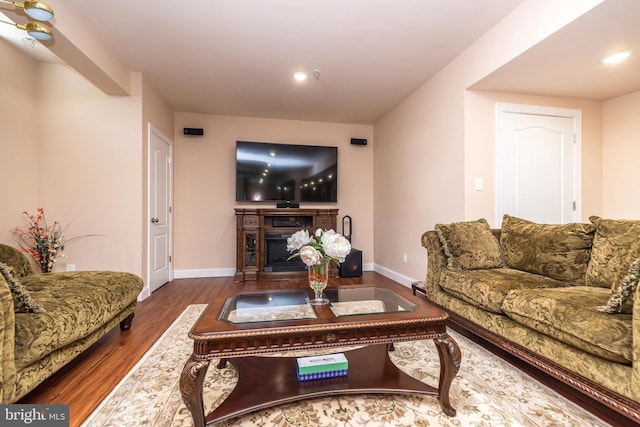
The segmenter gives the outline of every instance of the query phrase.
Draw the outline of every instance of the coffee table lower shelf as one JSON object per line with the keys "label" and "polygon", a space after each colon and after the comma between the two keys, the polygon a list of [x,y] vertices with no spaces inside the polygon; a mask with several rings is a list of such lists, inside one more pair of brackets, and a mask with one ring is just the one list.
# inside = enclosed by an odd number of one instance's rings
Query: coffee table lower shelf
{"label": "coffee table lower shelf", "polygon": [[[448,386],[443,391],[443,400],[439,389],[419,381],[397,368],[389,358],[387,344],[369,346],[345,352],[349,363],[348,376],[308,381],[298,381],[296,374],[296,357],[244,357],[228,359],[238,371],[238,383],[225,401],[204,418],[205,424],[212,424],[262,409],[305,399],[338,394],[422,394],[434,396],[438,399],[444,412],[451,416],[456,415],[448,400]],[[208,366],[208,361],[193,361],[206,370]]]}

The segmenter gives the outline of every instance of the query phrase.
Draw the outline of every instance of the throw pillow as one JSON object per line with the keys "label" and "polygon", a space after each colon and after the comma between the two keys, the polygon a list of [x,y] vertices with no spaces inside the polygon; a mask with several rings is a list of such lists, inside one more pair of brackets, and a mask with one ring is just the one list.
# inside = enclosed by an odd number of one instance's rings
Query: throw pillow
{"label": "throw pillow", "polygon": [[449,224],[436,224],[435,229],[443,248],[449,268],[455,270],[471,270],[476,269],[499,268],[503,266],[502,258],[499,245],[486,219],[480,219],[476,221],[460,222]]}
{"label": "throw pillow", "polygon": [[584,283],[585,276],[589,262],[595,227],[591,224],[576,223],[562,224],[540,224],[508,215],[504,215],[500,240],[506,265],[515,269],[541,275],[563,281]]}
{"label": "throw pillow", "polygon": [[597,307],[597,310],[608,313],[624,313],[629,314],[633,312],[633,308],[634,300],[633,296],[640,280],[640,258],[637,258],[631,265],[628,272],[619,283],[614,284],[612,288],[610,297],[606,305]]}
{"label": "throw pillow", "polygon": [[[632,265],[640,256],[640,220],[624,220],[604,219],[597,216],[593,216],[589,218],[596,228],[591,258],[587,269],[586,284],[590,286],[612,288],[612,298],[618,289],[632,270]],[[628,295],[620,303],[624,305],[628,298],[632,304],[635,293],[633,288]]]}
{"label": "throw pillow", "polygon": [[0,272],[9,286],[13,298],[14,306],[14,312],[19,313],[40,313],[45,312],[44,308],[34,301],[22,284],[16,279],[12,273],[12,268],[1,262],[0,263]]}

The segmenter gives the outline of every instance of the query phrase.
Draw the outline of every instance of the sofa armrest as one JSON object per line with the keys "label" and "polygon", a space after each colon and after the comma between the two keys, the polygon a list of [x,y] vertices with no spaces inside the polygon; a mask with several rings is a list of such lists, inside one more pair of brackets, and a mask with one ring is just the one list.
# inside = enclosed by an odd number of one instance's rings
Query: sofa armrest
{"label": "sofa armrest", "polygon": [[427,272],[425,284],[426,292],[426,296],[431,300],[435,300],[434,295],[443,291],[440,287],[440,280],[442,273],[447,269],[447,261],[441,244],[435,230],[431,230],[423,233],[421,240],[422,246],[426,248],[427,252]]}
{"label": "sofa armrest", "polygon": [[11,402],[15,393],[15,377],[16,373],[14,356],[15,338],[15,317],[13,300],[9,286],[2,275],[0,273],[0,378],[0,402],[3,403]]}
{"label": "sofa armrest", "polygon": [[0,261],[13,268],[14,276],[20,278],[31,274],[35,274],[35,271],[28,258],[19,250],[11,246],[0,243]]}

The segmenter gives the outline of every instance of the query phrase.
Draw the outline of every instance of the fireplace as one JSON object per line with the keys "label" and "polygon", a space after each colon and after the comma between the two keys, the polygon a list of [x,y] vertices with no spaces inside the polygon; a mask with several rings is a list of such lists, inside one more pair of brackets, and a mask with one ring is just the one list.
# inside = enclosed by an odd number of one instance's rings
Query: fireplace
{"label": "fireplace", "polygon": [[292,255],[287,250],[287,239],[294,233],[281,233],[273,232],[271,233],[265,233],[264,238],[265,249],[264,272],[278,272],[301,271],[305,271],[306,267],[299,257],[288,261],[288,258]]}

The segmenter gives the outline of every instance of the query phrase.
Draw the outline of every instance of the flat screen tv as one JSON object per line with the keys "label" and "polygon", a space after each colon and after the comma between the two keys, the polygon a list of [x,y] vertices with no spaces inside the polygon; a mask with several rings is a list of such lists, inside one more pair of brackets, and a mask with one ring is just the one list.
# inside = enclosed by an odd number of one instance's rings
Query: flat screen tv
{"label": "flat screen tv", "polygon": [[236,141],[236,202],[310,202],[333,203],[337,202],[338,174],[337,162],[338,158],[337,147],[272,143],[260,142]]}

